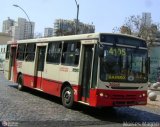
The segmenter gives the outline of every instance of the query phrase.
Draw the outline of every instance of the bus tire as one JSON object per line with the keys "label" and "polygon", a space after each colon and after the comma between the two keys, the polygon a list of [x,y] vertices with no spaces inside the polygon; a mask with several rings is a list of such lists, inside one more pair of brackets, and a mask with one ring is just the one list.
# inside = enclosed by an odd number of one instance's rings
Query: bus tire
{"label": "bus tire", "polygon": [[21,73],[18,77],[18,82],[17,80],[18,85],[18,89],[19,91],[23,91],[24,89],[23,81],[23,77]]}
{"label": "bus tire", "polygon": [[67,108],[72,108],[73,106],[74,100],[74,96],[72,88],[69,86],[68,86],[64,87],[64,89],[62,91],[62,104]]}

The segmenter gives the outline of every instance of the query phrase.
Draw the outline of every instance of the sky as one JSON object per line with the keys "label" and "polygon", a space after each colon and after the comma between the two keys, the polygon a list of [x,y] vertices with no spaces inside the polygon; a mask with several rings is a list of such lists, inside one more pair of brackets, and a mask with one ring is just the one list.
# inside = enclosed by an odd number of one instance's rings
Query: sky
{"label": "sky", "polygon": [[[80,7],[79,12],[79,20],[82,22],[91,24],[95,25],[95,32],[112,32],[113,28],[122,26],[124,22],[126,17],[128,17],[132,15],[142,15],[142,12],[150,12],[152,17],[153,22],[157,22],[156,23],[160,22],[160,10],[159,6],[160,4],[160,0],[77,0],[78,3]],[[71,20],[76,19],[77,7],[75,1],[76,0],[1,0],[0,9],[0,31],[2,31],[2,26],[3,20],[5,20],[9,17],[17,21],[18,17],[27,18],[23,11],[11,5],[16,4],[18,5],[24,9],[28,15],[31,21],[35,22],[35,33],[43,33],[45,27],[53,27],[54,20],[59,18],[63,19],[67,19]]]}

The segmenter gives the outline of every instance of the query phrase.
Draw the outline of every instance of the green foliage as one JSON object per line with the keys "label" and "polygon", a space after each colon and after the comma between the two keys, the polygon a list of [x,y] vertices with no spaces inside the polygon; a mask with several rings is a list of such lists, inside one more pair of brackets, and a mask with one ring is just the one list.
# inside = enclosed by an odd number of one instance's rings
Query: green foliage
{"label": "green foliage", "polygon": [[[142,17],[138,15],[133,15],[131,16],[126,18],[123,25],[120,28],[116,27],[112,30],[114,30],[114,32],[118,32],[128,34],[134,35],[140,37],[144,39],[148,42],[153,43],[151,42],[155,41],[156,37],[156,33],[160,30],[160,25],[159,23],[155,23],[151,22],[151,26],[148,26],[142,22]],[[125,27],[125,31],[124,29]]]}

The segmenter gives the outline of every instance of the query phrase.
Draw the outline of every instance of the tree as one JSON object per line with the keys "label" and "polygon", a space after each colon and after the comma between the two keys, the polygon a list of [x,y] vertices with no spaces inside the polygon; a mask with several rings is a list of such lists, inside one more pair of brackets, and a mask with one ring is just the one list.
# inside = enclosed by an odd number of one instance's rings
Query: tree
{"label": "tree", "polygon": [[130,28],[131,34],[135,34],[139,32],[141,27],[141,17],[139,15],[135,16],[133,16],[135,15],[131,16],[125,19],[125,22],[123,26],[127,27],[129,30]]}
{"label": "tree", "polygon": [[116,32],[117,31],[122,33],[134,35],[142,38],[146,40],[147,42],[152,44],[152,42],[154,42],[156,38],[156,34],[160,29],[160,25],[158,24],[152,23],[151,21],[151,25],[148,25],[144,23],[143,24],[142,17],[138,15],[133,15],[131,16],[126,18],[124,24],[123,23],[122,27],[119,28],[115,27],[114,32]]}

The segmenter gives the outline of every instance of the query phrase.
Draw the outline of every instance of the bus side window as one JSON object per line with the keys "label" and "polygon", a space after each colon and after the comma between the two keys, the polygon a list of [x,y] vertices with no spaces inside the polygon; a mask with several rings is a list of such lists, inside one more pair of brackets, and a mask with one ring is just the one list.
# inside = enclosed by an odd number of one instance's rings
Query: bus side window
{"label": "bus side window", "polygon": [[35,54],[36,44],[34,43],[30,43],[28,44],[27,45],[26,49],[25,60],[28,61],[34,61]]}
{"label": "bus side window", "polygon": [[59,64],[60,62],[61,53],[62,43],[60,42],[50,42],[48,45],[47,57],[46,62],[51,63]]}
{"label": "bus side window", "polygon": [[17,60],[24,60],[25,53],[26,45],[27,44],[20,44],[18,45],[17,56]]}
{"label": "bus side window", "polygon": [[6,59],[9,59],[10,51],[10,45],[7,45],[6,54]]}
{"label": "bus side window", "polygon": [[65,42],[63,46],[62,64],[72,66],[77,66],[79,62],[80,48],[80,42]]}

